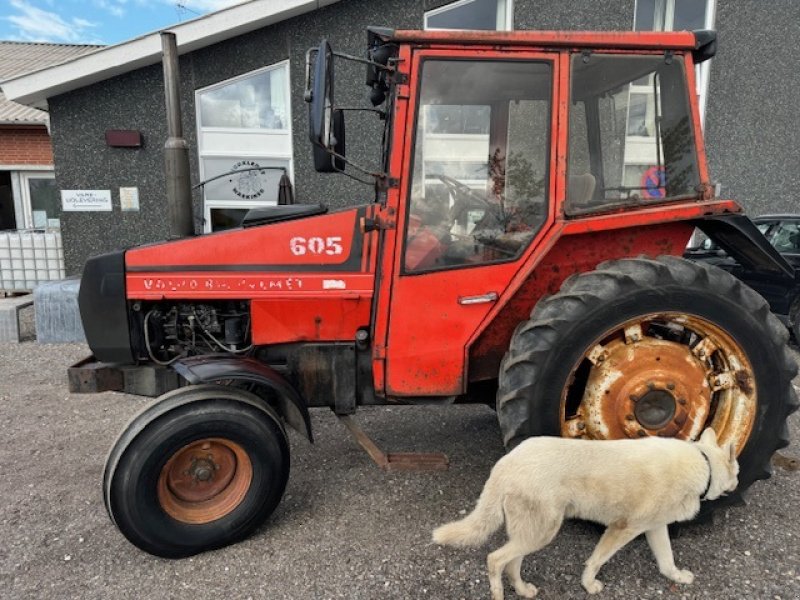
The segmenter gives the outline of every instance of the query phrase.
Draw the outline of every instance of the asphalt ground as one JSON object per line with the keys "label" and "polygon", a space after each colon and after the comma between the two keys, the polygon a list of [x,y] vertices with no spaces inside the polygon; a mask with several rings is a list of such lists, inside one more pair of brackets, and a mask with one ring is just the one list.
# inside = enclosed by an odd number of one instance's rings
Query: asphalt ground
{"label": "asphalt ground", "polygon": [[[430,530],[471,510],[493,463],[503,454],[494,412],[482,406],[372,408],[358,411],[357,420],[382,448],[395,451],[445,451],[451,459],[449,471],[433,474],[386,474],[377,469],[328,410],[312,412],[316,441],[313,446],[297,435],[291,435],[292,470],[285,498],[267,523],[247,541],[181,561],[150,557],[129,544],[108,520],[101,495],[101,476],[106,453],[123,424],[148,401],[123,394],[69,395],[65,368],[88,354],[84,345],[44,345],[28,342],[0,346],[0,596],[5,599],[162,599],[489,598],[484,555],[504,542],[500,532],[481,548],[465,550],[438,547],[430,543]],[[694,585],[675,585],[660,575],[644,539],[637,539],[615,556],[599,573],[607,587],[598,598],[701,598],[800,599],[800,473],[791,459],[800,459],[800,414],[791,416],[792,440],[770,480],[756,483],[748,493],[748,505],[719,512],[713,524],[689,527],[672,539],[677,565],[696,574]],[[540,588],[540,598],[586,598],[579,581],[583,563],[600,537],[599,527],[570,521],[551,545],[525,560],[522,575]],[[28,313],[25,338],[33,337]],[[517,597],[507,585],[506,598]]]}

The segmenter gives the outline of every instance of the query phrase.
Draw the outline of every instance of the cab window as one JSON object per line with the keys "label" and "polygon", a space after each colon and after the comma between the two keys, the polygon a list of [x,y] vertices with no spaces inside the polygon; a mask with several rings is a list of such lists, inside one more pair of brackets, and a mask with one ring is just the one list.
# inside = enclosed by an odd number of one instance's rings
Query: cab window
{"label": "cab window", "polygon": [[683,58],[679,56],[643,56],[588,54],[573,55],[571,62],[571,95],[569,125],[569,145],[566,213],[572,215],[598,211],[623,205],[638,205],[699,196],[700,180]]}
{"label": "cab window", "polygon": [[547,217],[547,202],[552,86],[552,65],[545,61],[428,60],[423,63],[416,129],[408,219],[404,251],[404,272],[410,273],[511,260],[519,256]]}

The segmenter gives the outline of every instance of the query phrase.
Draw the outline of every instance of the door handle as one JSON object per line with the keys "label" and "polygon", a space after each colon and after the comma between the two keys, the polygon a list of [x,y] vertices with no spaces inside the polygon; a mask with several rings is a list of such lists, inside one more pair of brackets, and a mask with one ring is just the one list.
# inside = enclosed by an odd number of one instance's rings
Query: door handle
{"label": "door handle", "polygon": [[471,305],[487,303],[491,303],[497,301],[499,296],[496,292],[489,292],[484,294],[475,296],[471,296],[459,297],[458,302],[461,305]]}

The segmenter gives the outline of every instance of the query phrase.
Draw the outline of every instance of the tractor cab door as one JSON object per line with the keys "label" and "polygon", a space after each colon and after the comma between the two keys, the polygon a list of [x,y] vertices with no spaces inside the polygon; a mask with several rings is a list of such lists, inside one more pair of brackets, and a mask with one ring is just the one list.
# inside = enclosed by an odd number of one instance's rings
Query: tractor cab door
{"label": "tractor cab door", "polygon": [[414,53],[411,70],[397,222],[383,258],[376,324],[376,344],[386,344],[376,355],[376,388],[389,396],[449,396],[466,391],[467,345],[525,260],[532,254],[553,216],[555,158],[558,57],[557,53],[422,50]]}

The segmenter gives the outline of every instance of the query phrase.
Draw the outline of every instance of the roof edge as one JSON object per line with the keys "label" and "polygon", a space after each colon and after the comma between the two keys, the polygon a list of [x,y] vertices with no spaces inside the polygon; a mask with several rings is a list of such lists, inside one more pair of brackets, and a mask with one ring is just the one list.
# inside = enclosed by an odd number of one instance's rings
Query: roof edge
{"label": "roof edge", "polygon": [[159,63],[162,53],[160,35],[161,31],[170,31],[176,34],[179,54],[185,54],[255,30],[335,3],[340,0],[251,0],[185,22],[137,37],[115,45],[103,47],[93,52],[53,66],[3,81],[0,85],[7,99],[40,109],[46,109],[48,98],[71,91],[141,68]]}

